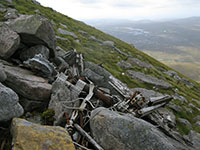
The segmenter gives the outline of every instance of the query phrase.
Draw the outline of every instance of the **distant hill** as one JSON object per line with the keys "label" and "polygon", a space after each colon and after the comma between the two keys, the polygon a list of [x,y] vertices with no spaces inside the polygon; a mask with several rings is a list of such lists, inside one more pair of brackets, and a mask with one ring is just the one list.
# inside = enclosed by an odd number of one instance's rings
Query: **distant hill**
{"label": "distant hill", "polygon": [[146,20],[144,21],[124,21],[120,20],[116,21],[111,21],[110,23],[106,22],[106,24],[98,22],[98,24],[94,24],[97,28],[118,38],[132,44],[137,48],[159,60],[164,63],[176,69],[184,74],[189,77],[197,81],[200,81],[200,70],[199,72],[200,60],[200,17],[192,17],[188,18],[166,21],[155,22]]}

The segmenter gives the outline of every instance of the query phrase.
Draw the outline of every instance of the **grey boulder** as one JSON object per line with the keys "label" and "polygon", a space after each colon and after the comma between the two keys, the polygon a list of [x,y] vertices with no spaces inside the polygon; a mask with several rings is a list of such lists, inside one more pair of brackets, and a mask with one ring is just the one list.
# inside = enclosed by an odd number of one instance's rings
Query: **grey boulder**
{"label": "grey boulder", "polygon": [[107,109],[103,108],[98,108],[93,111],[92,111],[90,123],[91,131],[93,137],[97,142],[99,144],[105,149],[108,150],[154,150],[152,149],[161,150],[175,150],[174,146],[169,142],[162,132],[161,132],[155,127],[149,123],[135,117],[126,115],[120,115],[119,113],[111,111]]}
{"label": "grey boulder", "polygon": [[17,67],[6,65],[4,63],[3,67],[3,71],[4,70],[7,76],[7,78],[5,82],[6,84],[7,85],[17,93],[20,95],[21,95],[26,98],[38,101],[48,102],[48,101],[50,97],[51,89],[52,86],[49,83],[48,85],[48,81],[43,78],[36,76],[30,71]]}
{"label": "grey boulder", "polygon": [[7,59],[13,55],[19,46],[20,44],[20,38],[18,34],[10,29],[7,25],[3,24],[0,24],[0,57],[6,59]]}
{"label": "grey boulder", "polygon": [[7,87],[6,87],[2,84],[0,82],[0,121],[7,121],[15,117],[21,117],[19,116],[23,115],[24,111],[22,107],[19,103],[18,101],[19,101],[18,95],[11,89]]}
{"label": "grey boulder", "polygon": [[30,59],[28,58],[33,58],[35,55],[40,54],[46,59],[48,60],[49,58],[49,49],[46,47],[42,45],[38,45],[34,46],[28,49],[24,50],[20,53],[20,59],[23,61]]}
{"label": "grey boulder", "polygon": [[31,46],[35,45],[39,45],[39,44],[47,46],[50,50],[50,57],[54,57],[54,52],[56,45],[55,33],[52,25],[50,21],[47,19],[38,15],[23,15],[10,22],[9,25],[12,29],[20,35],[22,42],[26,44],[27,45]]}
{"label": "grey boulder", "polygon": [[158,88],[168,89],[172,87],[172,85],[167,82],[164,81],[156,78],[149,75],[147,75],[141,72],[137,72],[132,70],[128,70],[127,72],[126,70],[126,74],[127,74],[132,78],[140,81],[144,83],[150,84],[156,86]]}

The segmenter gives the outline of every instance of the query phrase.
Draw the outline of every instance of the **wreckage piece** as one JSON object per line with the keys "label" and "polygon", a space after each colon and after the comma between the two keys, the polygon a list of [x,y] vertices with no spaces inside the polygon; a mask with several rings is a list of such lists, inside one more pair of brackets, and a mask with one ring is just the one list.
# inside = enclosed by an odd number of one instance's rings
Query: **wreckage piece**
{"label": "wreckage piece", "polygon": [[166,102],[167,103],[173,99],[173,97],[168,95],[166,96],[152,97],[151,97],[149,101],[148,106],[151,106],[159,104]]}
{"label": "wreckage piece", "polygon": [[119,80],[113,76],[111,75],[109,78],[109,84],[116,90],[125,98],[129,98],[131,94],[131,92],[129,88],[128,88],[126,84],[123,83]]}
{"label": "wreckage piece", "polygon": [[81,128],[78,124],[74,124],[74,126],[81,135],[83,136],[94,146],[96,150],[104,150],[90,135]]}
{"label": "wreckage piece", "polygon": [[157,105],[144,108],[141,109],[136,111],[136,116],[140,118],[145,116],[156,110],[161,107],[166,105],[168,103],[162,103]]}
{"label": "wreckage piece", "polygon": [[73,50],[66,52],[62,57],[69,65],[70,66],[76,66],[80,72],[81,73],[82,73],[84,69],[83,60],[83,56],[82,54],[78,54],[74,48]]}
{"label": "wreckage piece", "polygon": [[42,55],[38,54],[36,55],[34,55],[36,56],[23,62],[26,67],[30,68],[38,74],[43,77],[48,78],[56,76],[57,73],[54,67],[49,61],[42,57]]}

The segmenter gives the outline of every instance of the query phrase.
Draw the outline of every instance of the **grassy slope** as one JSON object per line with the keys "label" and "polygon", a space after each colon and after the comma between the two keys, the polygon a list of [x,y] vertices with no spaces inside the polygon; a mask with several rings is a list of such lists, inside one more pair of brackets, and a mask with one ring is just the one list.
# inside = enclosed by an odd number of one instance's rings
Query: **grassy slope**
{"label": "grassy slope", "polygon": [[[79,21],[77,21],[52,10],[51,8],[47,8],[37,5],[31,3],[30,0],[16,0],[18,1],[13,0],[16,9],[22,14],[35,14],[34,10],[38,9],[42,15],[46,16],[50,20],[52,20],[55,24],[55,30],[63,27],[59,23],[65,24],[68,28],[67,30],[75,33],[78,37],[80,43],[78,43],[70,36],[65,36],[56,34],[60,36],[68,39],[68,43],[61,41],[62,40],[57,41],[57,46],[59,46],[66,50],[73,48],[77,49],[78,52],[83,52],[86,59],[87,60],[97,63],[103,63],[103,66],[109,71],[116,77],[127,84],[130,88],[139,87],[143,87],[147,89],[152,89],[152,85],[144,84],[132,79],[125,75],[121,74],[126,71],[118,67],[116,63],[121,60],[127,60],[127,58],[121,55],[115,51],[111,48],[103,46],[89,39],[89,36],[94,36],[98,39],[106,41],[107,40],[114,41],[117,48],[124,52],[153,65],[155,67],[161,67],[167,70],[173,70],[158,61],[136,49],[130,45],[122,41],[100,31]],[[195,82],[190,80],[195,86],[194,88],[189,88],[183,84],[178,84],[173,78],[169,77],[165,74],[160,71],[152,69],[145,69],[134,66],[134,70],[143,72],[164,80],[165,80],[173,85],[173,89],[169,90],[159,90],[159,92],[173,94],[176,87],[179,91],[178,94],[185,96],[190,102],[199,107],[198,104],[193,102],[192,98],[200,100],[199,84]],[[182,117],[188,119],[194,125],[193,119],[196,115],[200,115],[200,114],[197,110],[193,110],[192,114],[186,111],[181,113],[177,114],[176,113],[177,117]],[[178,124],[178,127],[181,133],[186,133],[189,131],[185,127]],[[78,30],[82,30],[88,33],[88,35],[84,36],[79,33]],[[184,103],[179,105],[182,107],[189,104]],[[0,20],[4,20],[3,15],[0,15]],[[179,104],[178,100],[174,100],[174,102]],[[199,129],[195,129],[196,131],[200,131]],[[184,75],[178,74],[182,77]]]}

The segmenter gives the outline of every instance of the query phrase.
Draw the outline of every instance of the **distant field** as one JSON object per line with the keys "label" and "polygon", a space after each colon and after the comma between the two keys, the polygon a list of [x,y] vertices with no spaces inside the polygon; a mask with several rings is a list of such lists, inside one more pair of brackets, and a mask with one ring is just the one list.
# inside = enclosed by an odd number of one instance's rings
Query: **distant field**
{"label": "distant field", "polygon": [[200,82],[200,49],[195,48],[191,47],[184,47],[178,46],[180,47],[175,47],[186,53],[174,54],[172,54],[163,52],[151,51],[145,50],[144,52],[160,61],[176,70],[192,79],[198,81],[196,82]]}

